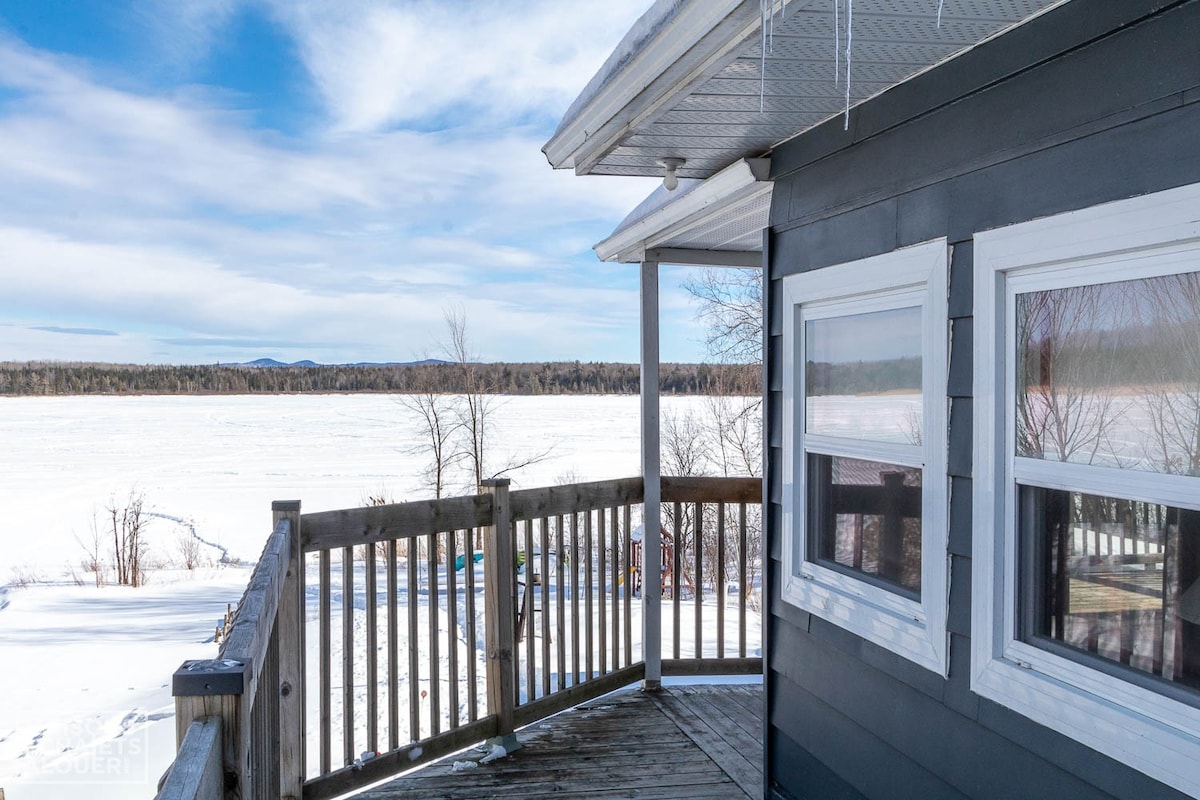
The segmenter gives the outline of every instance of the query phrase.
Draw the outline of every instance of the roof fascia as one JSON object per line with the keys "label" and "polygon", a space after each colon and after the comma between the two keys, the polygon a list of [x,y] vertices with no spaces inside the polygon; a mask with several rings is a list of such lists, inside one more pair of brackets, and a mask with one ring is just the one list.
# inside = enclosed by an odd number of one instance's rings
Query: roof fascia
{"label": "roof fascia", "polygon": [[770,160],[766,158],[740,159],[675,200],[655,210],[594,246],[594,250],[602,261],[620,261],[634,263],[644,260],[646,251],[658,243],[668,241],[674,234],[702,223],[704,219],[722,211],[733,203],[743,201],[763,192],[771,192],[774,184],[769,180]]}
{"label": "roof fascia", "polygon": [[736,51],[761,25],[760,3],[753,0],[724,0],[718,3],[691,2],[660,31],[621,69],[604,84],[592,99],[548,141],[542,149],[553,168],[574,168],[577,174],[585,174],[625,135],[643,121],[688,92],[722,65],[730,53]]}

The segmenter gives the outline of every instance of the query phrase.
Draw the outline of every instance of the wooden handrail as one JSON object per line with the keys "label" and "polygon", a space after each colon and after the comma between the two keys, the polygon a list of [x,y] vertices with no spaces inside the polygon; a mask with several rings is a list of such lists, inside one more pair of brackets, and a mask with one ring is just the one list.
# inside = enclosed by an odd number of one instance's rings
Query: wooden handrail
{"label": "wooden handrail", "polygon": [[492,516],[490,495],[480,494],[460,497],[436,499],[304,514],[301,519],[303,547],[305,553],[348,546],[356,546],[397,539],[407,539],[429,534],[484,527],[490,524]]}
{"label": "wooden handrail", "polygon": [[208,716],[194,720],[189,724],[174,761],[159,787],[155,800],[221,800],[224,796],[224,778],[222,766],[222,756],[221,719],[216,716]]}
{"label": "wooden handrail", "polygon": [[739,503],[759,503],[762,499],[762,479],[753,477],[710,477],[706,476],[680,477],[663,476],[661,480],[662,502]]}
{"label": "wooden handrail", "polygon": [[642,478],[627,478],[605,481],[571,484],[515,491],[510,493],[510,512],[512,521],[523,521],[639,503],[643,500],[644,492]]}

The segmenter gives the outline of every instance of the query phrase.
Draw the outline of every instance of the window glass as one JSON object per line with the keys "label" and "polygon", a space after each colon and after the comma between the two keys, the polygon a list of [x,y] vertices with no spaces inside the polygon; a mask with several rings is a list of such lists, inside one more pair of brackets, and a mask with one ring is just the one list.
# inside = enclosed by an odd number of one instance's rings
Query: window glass
{"label": "window glass", "polygon": [[921,308],[912,307],[810,320],[805,322],[805,426],[808,433],[840,436],[877,441],[913,444],[921,444],[922,405]]}
{"label": "window glass", "polygon": [[1021,540],[1030,543],[1034,553],[1032,583],[1035,591],[1022,593],[1032,605],[1033,633],[1148,675],[1200,689],[1200,513],[1162,505],[1081,493],[1022,486]]}
{"label": "window glass", "polygon": [[1169,276],[1021,293],[1016,297],[1017,398],[1016,451],[1018,456],[1166,473],[1200,475],[1200,271]]}
{"label": "window glass", "polygon": [[922,501],[920,469],[852,458],[809,453],[808,460],[809,512],[816,559],[870,576],[919,598],[921,586],[921,529]]}

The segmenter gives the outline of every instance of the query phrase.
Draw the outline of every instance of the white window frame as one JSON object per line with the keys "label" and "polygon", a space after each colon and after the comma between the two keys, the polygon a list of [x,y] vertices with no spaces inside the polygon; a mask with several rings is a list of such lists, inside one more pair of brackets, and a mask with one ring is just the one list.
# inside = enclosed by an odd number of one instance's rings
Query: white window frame
{"label": "white window frame", "polygon": [[[948,673],[948,548],[947,399],[946,392],[949,340],[947,311],[949,248],[944,238],[877,256],[786,277],[782,281],[784,337],[783,348],[783,543],[786,568],[782,589],[782,599],[944,676]],[[888,308],[921,306],[922,312],[922,444],[901,445],[805,433],[803,345],[804,319],[855,314]],[[823,453],[922,468],[922,557],[920,601],[808,559],[806,455],[808,445]]]}
{"label": "white window frame", "polygon": [[1012,340],[1017,292],[1153,277],[1200,269],[1200,188],[1199,184],[979,233],[975,237],[973,555],[972,588],[972,690],[981,695],[1194,797],[1200,795],[1200,709],[1067,657],[1018,640],[1017,483],[1117,497],[1195,509],[1200,507],[1200,478],[1019,458],[1015,455],[1015,344]]}

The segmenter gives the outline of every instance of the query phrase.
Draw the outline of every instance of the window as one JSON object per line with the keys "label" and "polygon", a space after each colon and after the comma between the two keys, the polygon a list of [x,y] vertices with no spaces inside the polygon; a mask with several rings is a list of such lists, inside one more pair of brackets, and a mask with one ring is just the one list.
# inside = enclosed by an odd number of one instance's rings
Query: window
{"label": "window", "polygon": [[789,569],[783,588],[784,599],[943,675],[947,668],[946,420],[947,314],[946,306],[948,250],[944,239],[875,257],[784,278],[784,537]]}
{"label": "window", "polygon": [[975,246],[975,433],[972,686],[977,692],[1185,792],[1200,794],[1200,532],[1200,249],[1194,222],[1200,187],[1188,187],[978,234]]}

